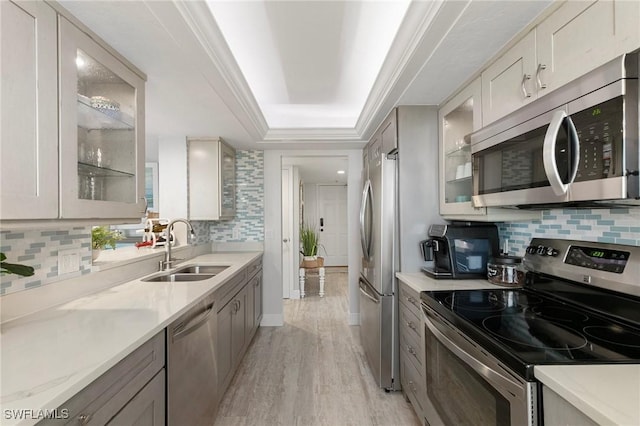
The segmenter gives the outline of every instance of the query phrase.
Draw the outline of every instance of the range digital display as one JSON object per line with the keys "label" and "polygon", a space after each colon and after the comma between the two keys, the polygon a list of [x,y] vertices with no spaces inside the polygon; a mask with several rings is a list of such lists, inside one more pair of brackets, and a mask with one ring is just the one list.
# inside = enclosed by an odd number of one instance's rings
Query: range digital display
{"label": "range digital display", "polygon": [[630,252],[589,247],[577,246],[571,246],[564,263],[592,269],[606,271],[616,273],[623,273],[625,267],[629,258]]}

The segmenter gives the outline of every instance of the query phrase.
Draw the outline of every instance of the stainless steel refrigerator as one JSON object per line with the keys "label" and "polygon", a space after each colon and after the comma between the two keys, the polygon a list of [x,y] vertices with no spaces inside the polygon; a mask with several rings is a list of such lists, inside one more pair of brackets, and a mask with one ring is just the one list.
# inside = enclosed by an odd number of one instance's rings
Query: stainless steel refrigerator
{"label": "stainless steel refrigerator", "polygon": [[399,107],[394,110],[377,131],[363,153],[362,198],[360,213],[360,231],[362,250],[361,271],[359,281],[360,325],[360,337],[370,369],[379,386],[388,390],[400,390],[399,364],[398,308],[396,272],[418,272],[424,265],[419,248],[419,241],[426,237],[428,226],[432,223],[441,221],[438,211],[437,149],[437,113],[434,107]]}

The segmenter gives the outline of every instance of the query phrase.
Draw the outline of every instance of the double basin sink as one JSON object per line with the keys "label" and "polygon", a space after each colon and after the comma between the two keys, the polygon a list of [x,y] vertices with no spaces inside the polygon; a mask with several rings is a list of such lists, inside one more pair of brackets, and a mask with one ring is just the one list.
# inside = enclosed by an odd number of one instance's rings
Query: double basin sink
{"label": "double basin sink", "polygon": [[185,282],[206,280],[213,277],[227,269],[229,265],[188,265],[166,273],[155,275],[142,279],[145,282]]}

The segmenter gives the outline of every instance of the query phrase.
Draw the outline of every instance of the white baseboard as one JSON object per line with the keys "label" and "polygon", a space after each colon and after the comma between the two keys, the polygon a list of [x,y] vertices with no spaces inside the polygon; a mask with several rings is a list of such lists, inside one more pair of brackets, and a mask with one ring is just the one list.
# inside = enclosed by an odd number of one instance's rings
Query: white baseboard
{"label": "white baseboard", "polygon": [[283,314],[264,314],[261,321],[260,325],[265,327],[274,326],[283,326],[284,323],[283,318]]}
{"label": "white baseboard", "polygon": [[351,325],[360,325],[360,314],[358,313],[349,313],[348,316],[348,324]]}

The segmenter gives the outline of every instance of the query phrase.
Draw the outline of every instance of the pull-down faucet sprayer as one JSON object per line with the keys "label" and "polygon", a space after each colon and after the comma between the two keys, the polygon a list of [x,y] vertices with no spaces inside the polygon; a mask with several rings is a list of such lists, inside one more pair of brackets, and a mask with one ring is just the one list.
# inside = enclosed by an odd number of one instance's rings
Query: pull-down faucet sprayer
{"label": "pull-down faucet sprayer", "polygon": [[175,223],[180,222],[184,223],[187,227],[189,234],[187,238],[188,243],[190,243],[194,240],[196,235],[190,222],[185,219],[179,218],[171,221],[168,225],[166,229],[167,236],[167,240],[165,246],[165,257],[163,261],[160,261],[160,271],[169,270],[176,259],[172,259],[171,254],[171,244],[170,237]]}

